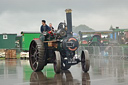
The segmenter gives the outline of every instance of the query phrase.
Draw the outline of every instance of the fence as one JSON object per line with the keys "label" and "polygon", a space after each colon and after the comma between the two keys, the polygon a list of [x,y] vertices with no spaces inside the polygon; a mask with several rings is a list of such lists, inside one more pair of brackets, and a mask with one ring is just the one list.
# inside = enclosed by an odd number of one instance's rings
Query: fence
{"label": "fence", "polygon": [[[120,56],[118,57],[128,58],[128,46],[79,46],[78,50],[76,52],[77,55],[80,56],[82,50],[88,50],[90,55],[93,56],[103,56],[103,57],[107,56],[111,57],[115,57]],[[8,49],[0,49],[0,57],[5,57],[6,58],[7,54],[9,57],[10,55],[12,59],[16,54],[16,58],[18,55],[18,57],[23,58],[28,58],[29,56],[29,52],[25,52],[18,48],[13,48],[15,49],[9,49],[14,51],[9,51],[8,53]]]}
{"label": "fence", "polygon": [[110,56],[111,57],[118,56],[127,58],[128,56],[128,46],[80,46],[78,50],[77,49],[77,54],[80,55],[81,51],[84,50],[88,50],[90,55],[93,56]]}

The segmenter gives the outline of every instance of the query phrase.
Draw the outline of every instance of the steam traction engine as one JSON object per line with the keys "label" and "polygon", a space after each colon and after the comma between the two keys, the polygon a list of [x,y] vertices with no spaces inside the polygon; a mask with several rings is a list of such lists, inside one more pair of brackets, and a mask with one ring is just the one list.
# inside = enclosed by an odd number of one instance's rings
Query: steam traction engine
{"label": "steam traction engine", "polygon": [[54,70],[56,73],[60,73],[61,70],[68,70],[71,66],[79,63],[80,61],[81,63],[82,69],[84,72],[88,72],[89,70],[90,64],[88,52],[87,50],[83,50],[81,54],[81,58],[75,57],[75,52],[78,48],[79,44],[77,39],[74,36],[73,38],[72,28],[71,9],[66,9],[67,27],[65,23],[60,23],[58,27],[58,30],[54,32],[45,32],[41,33],[40,38],[38,39],[32,40],[29,49],[29,57],[30,65],[33,71],[39,71],[43,70],[44,66],[45,66],[49,63],[53,63],[54,69]]}

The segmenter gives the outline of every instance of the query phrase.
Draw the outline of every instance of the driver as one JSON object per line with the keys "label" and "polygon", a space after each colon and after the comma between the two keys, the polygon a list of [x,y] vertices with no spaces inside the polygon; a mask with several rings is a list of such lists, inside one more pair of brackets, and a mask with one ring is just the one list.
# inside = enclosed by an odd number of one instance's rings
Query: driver
{"label": "driver", "polygon": [[44,31],[48,31],[47,32],[51,31],[51,28],[47,25],[45,20],[42,20],[42,25],[40,30],[42,34]]}

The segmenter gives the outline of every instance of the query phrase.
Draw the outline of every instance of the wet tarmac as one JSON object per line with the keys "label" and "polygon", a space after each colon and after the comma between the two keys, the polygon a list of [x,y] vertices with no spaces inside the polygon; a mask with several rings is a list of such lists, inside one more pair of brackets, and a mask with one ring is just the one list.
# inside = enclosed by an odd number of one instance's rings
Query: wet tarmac
{"label": "wet tarmac", "polygon": [[0,85],[128,85],[128,60],[121,59],[103,58],[91,58],[91,64],[90,71],[87,73],[83,73],[81,69],[81,65],[80,64],[73,66],[67,71],[61,71],[63,72],[59,74],[55,74],[54,71],[53,67],[51,64],[45,67],[43,71],[41,72],[33,72],[30,67],[29,62],[28,60],[15,60],[17,59],[9,60],[0,60]]}

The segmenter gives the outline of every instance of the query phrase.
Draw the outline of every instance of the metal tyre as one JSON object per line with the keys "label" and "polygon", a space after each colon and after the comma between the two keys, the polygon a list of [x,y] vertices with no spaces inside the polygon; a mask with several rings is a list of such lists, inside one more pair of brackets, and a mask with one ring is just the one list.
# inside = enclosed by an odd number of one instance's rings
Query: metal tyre
{"label": "metal tyre", "polygon": [[36,71],[34,72],[40,71],[44,68],[45,64],[45,60],[44,51],[45,51],[44,44],[39,40],[33,40],[30,45],[29,50],[29,59],[30,65],[33,71]]}
{"label": "metal tyre", "polygon": [[60,73],[61,69],[61,56],[59,51],[55,51],[54,54],[54,64],[53,62],[54,66],[54,69],[55,73]]}
{"label": "metal tyre", "polygon": [[87,50],[83,50],[85,51],[82,51],[81,56],[81,63],[82,69],[84,72],[88,72],[90,67],[90,65],[89,54]]}

